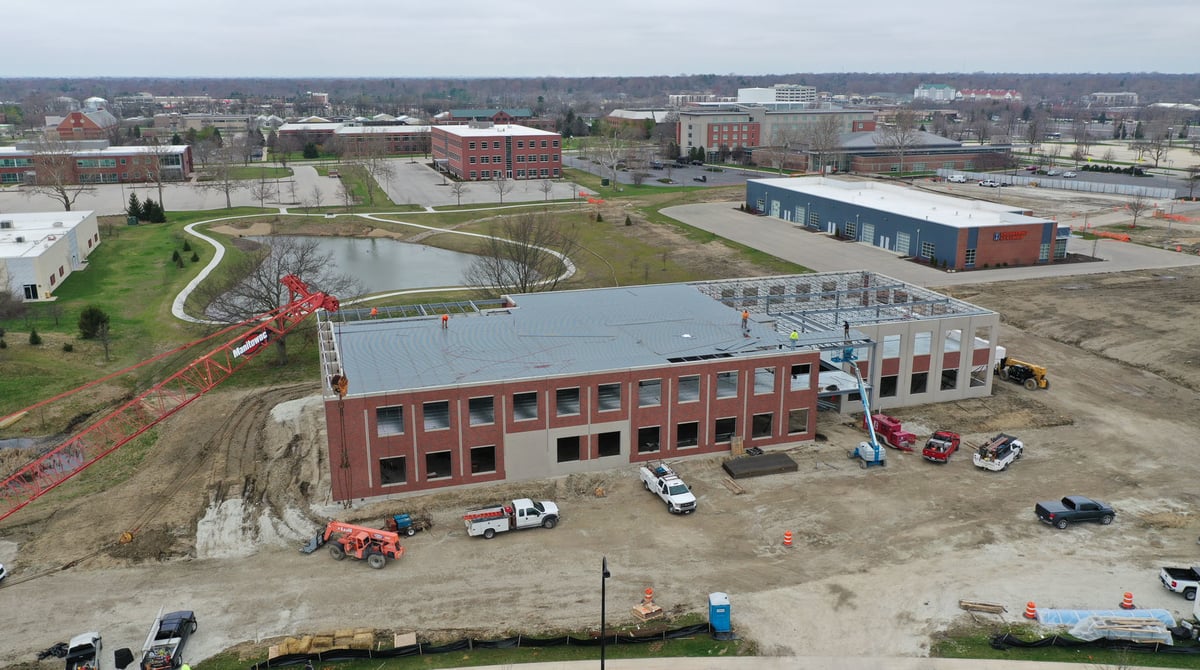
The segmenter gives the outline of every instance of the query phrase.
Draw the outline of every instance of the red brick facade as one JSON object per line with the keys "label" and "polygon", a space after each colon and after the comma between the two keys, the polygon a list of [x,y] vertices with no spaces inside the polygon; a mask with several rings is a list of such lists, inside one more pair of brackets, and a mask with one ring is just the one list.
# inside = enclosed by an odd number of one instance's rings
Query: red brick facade
{"label": "red brick facade", "polygon": [[[110,131],[117,125],[116,119],[106,112],[94,115],[78,111],[68,114],[58,125],[56,129],[60,139],[64,141],[108,139]],[[105,125],[99,125],[98,119],[104,121]]]}
{"label": "red brick facade", "polygon": [[513,125],[480,128],[459,126],[434,126],[431,132],[433,157],[444,170],[463,180],[487,180],[500,178],[521,180],[528,179],[553,179],[561,177],[562,164],[561,151],[561,138],[559,134]]}
{"label": "red brick facade", "polygon": [[[819,353],[812,351],[781,351],[778,355],[755,358],[723,359],[654,369],[610,371],[569,378],[550,378],[392,394],[325,402],[330,443],[334,500],[346,500],[504,480],[521,474],[506,472],[506,449],[525,449],[536,459],[547,459],[553,474],[602,469],[654,459],[728,452],[734,438],[742,438],[744,446],[769,446],[811,440],[815,431]],[[515,408],[518,395],[536,393],[536,418],[518,418]],[[380,407],[399,408],[401,430],[381,430]],[[472,425],[471,401],[490,403],[493,420]],[[619,403],[612,409],[601,409],[601,387],[620,388]],[[434,429],[426,429],[426,407],[435,408],[438,419],[449,416]],[[572,399],[560,412],[557,399],[562,391]],[[656,393],[643,393],[642,383],[658,382]],[[490,456],[473,459],[473,449]],[[681,386],[689,389],[681,399]]]}
{"label": "red brick facade", "polygon": [[135,183],[155,181],[160,177],[159,160],[163,161],[161,177],[165,181],[178,181],[186,178],[194,169],[191,146],[162,147],[162,156],[158,155],[159,147],[111,147],[106,149],[81,151],[70,154],[46,154],[33,151],[0,151],[0,184],[18,184],[33,181],[40,183],[62,182],[72,184]]}

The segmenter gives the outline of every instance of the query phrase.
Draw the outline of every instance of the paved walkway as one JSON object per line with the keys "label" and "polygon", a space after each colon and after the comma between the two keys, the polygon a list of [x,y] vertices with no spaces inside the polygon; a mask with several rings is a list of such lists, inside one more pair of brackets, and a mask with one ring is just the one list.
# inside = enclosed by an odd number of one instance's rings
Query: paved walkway
{"label": "paved walkway", "polygon": [[[1068,252],[1091,256],[1094,251],[1103,262],[1062,264],[949,273],[903,259],[899,254],[872,245],[835,240],[826,234],[810,232],[781,219],[767,216],[755,216],[739,211],[735,202],[685,205],[663,209],[662,213],[684,223],[820,272],[865,268],[919,286],[932,287],[1035,278],[1107,273],[1143,269],[1162,269],[1200,264],[1200,256],[1190,255],[1107,239],[1096,242],[1072,237],[1068,243]],[[1089,222],[1093,225],[1105,225],[1094,216]]]}

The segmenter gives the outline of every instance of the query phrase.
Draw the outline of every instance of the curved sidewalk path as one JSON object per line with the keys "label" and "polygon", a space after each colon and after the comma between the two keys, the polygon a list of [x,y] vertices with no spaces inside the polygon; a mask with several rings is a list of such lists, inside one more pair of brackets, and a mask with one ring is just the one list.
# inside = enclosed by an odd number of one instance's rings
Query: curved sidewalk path
{"label": "curved sidewalk path", "polygon": [[[197,318],[186,313],[185,306],[188,299],[196,289],[220,264],[225,254],[225,248],[218,240],[197,230],[198,226],[241,219],[263,217],[265,213],[212,218],[188,224],[183,228],[186,232],[214,247],[213,257],[180,292],[172,302],[172,315],[185,322],[201,324],[226,324],[219,321]],[[340,214],[334,216],[356,216],[377,222],[394,224],[418,228],[430,233],[446,233],[486,239],[491,239],[490,235],[448,229],[402,221],[381,218],[389,213],[358,213],[354,214]],[[445,286],[430,288],[388,291],[342,301],[341,305],[350,305],[367,301],[404,295],[441,292],[469,288],[464,286]],[[577,269],[574,263],[566,256],[552,249],[542,247],[544,251],[558,257],[564,264],[564,272],[555,281],[563,281],[574,275]],[[307,216],[329,218],[324,214],[304,214],[290,213],[286,207],[279,207],[280,213],[295,216]],[[498,208],[480,208],[464,211],[490,211]]]}

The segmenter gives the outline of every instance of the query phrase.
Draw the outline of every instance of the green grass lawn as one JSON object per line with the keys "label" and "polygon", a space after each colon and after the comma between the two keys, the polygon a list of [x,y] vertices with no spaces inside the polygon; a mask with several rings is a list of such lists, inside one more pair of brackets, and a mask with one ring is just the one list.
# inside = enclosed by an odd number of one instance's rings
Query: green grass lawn
{"label": "green grass lawn", "polygon": [[1010,633],[1022,640],[1031,641],[1052,635],[1052,630],[1022,623],[1014,624],[999,624],[987,627],[978,626],[934,635],[930,655],[935,657],[1047,662],[1070,662],[1086,664],[1090,667],[1105,667],[1122,668],[1134,666],[1177,668],[1196,668],[1200,657],[1194,654],[1175,654],[1119,651],[1086,648],[1076,649],[1061,647],[995,649],[989,644],[992,636],[1003,633]]}
{"label": "green grass lawn", "polygon": [[230,170],[230,178],[236,180],[261,180],[259,179],[271,180],[285,178],[293,176],[293,172],[291,168],[281,167],[270,167],[263,165],[248,165],[235,167]]}

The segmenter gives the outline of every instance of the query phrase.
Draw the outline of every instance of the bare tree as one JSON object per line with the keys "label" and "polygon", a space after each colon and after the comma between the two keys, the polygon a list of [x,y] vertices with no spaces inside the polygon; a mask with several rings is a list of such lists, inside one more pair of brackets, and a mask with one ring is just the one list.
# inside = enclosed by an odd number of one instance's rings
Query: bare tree
{"label": "bare tree", "polygon": [[215,152],[214,159],[206,169],[199,180],[195,182],[195,187],[202,191],[212,191],[224,195],[226,202],[226,208],[232,208],[232,193],[250,186],[245,181],[234,178],[234,166],[230,161],[235,157],[230,150],[222,149]]}
{"label": "bare tree", "polygon": [[251,185],[250,190],[252,197],[260,201],[260,208],[265,206],[265,201],[273,197],[275,193],[274,184],[267,181],[264,174],[258,181]]}
{"label": "bare tree", "polygon": [[225,159],[225,156],[221,154],[221,150],[216,141],[210,138],[195,142],[192,146],[192,152],[195,162],[201,167],[207,167],[210,162],[219,159]]}
{"label": "bare tree", "polygon": [[322,204],[324,194],[319,185],[314,184],[311,192],[310,193],[310,198],[314,208],[320,208]]}
{"label": "bare tree", "polygon": [[896,113],[891,123],[883,126],[876,131],[875,138],[877,145],[898,157],[898,174],[903,175],[905,171],[904,159],[906,154],[920,142],[919,124],[916,115],[912,110],[900,109]]}
{"label": "bare tree", "polygon": [[1126,202],[1126,206],[1133,218],[1129,228],[1136,228],[1137,221],[1140,216],[1153,210],[1154,204],[1142,195],[1136,195]]}
{"label": "bare tree", "polygon": [[[273,237],[256,253],[248,253],[228,263],[230,282],[223,284],[210,282],[202,285],[197,293],[206,305],[205,315],[223,322],[236,323],[274,310],[286,304],[289,297],[288,290],[280,282],[281,277],[291,274],[299,276],[310,288],[336,296],[343,300],[360,295],[364,291],[361,282],[352,275],[340,272],[332,263],[332,254],[320,252],[319,241],[307,238]],[[279,365],[287,363],[286,337],[279,337],[275,341]]]}
{"label": "bare tree", "polygon": [[1059,158],[1060,158],[1064,148],[1061,143],[1052,143],[1049,147],[1046,153],[1050,167],[1054,167]]}
{"label": "bare tree", "polygon": [[631,176],[632,183],[635,185],[640,186],[645,183],[645,181],[650,175],[649,173],[639,170],[635,170]]}
{"label": "bare tree", "polygon": [[514,184],[502,174],[491,182],[492,188],[498,193],[499,199],[499,203],[503,204],[504,200],[504,196],[515,188],[515,184]]}
{"label": "bare tree", "polygon": [[163,191],[164,173],[168,164],[178,162],[178,155],[168,140],[156,138],[147,143],[148,153],[152,163],[146,173],[147,178],[156,185],[159,198],[159,205],[165,207],[163,200]]}
{"label": "bare tree", "polygon": [[1160,124],[1153,124],[1147,132],[1147,136],[1144,142],[1145,152],[1153,161],[1155,168],[1158,168],[1161,161],[1166,158],[1169,150],[1169,133],[1167,128]]}
{"label": "bare tree", "polygon": [[457,205],[461,206],[461,199],[463,195],[469,191],[469,188],[465,182],[459,181],[453,181],[450,186],[450,192],[456,196]]}
{"label": "bare tree", "polygon": [[346,182],[339,179],[337,190],[337,194],[339,198],[343,203],[347,211],[350,211],[351,207],[355,204],[356,200],[353,190]]}
{"label": "bare tree", "polygon": [[554,183],[549,180],[542,180],[539,185],[539,189],[544,193],[545,199],[547,202],[554,189]]}
{"label": "bare tree", "polygon": [[[840,140],[842,125],[837,115],[831,114],[821,114],[814,123],[806,126],[803,135],[803,140],[808,149],[810,155],[814,157],[815,169],[818,173],[824,174],[828,157],[836,152],[840,146]],[[814,169],[814,165],[809,165],[810,170]]]}
{"label": "bare tree", "polygon": [[595,137],[590,143],[590,155],[596,158],[609,171],[614,188],[618,188],[617,174],[621,165],[626,162],[632,147],[628,129],[618,125],[613,125],[606,128],[604,134]]}
{"label": "bare tree", "polygon": [[1082,156],[1086,156],[1090,149],[1092,142],[1089,130],[1088,117],[1087,113],[1080,113],[1073,121],[1073,137],[1079,151]]}
{"label": "bare tree", "polygon": [[555,221],[549,215],[531,212],[504,218],[490,225],[487,238],[477,256],[464,273],[464,280],[469,285],[493,294],[522,293],[554,290],[571,266],[569,258],[578,247],[579,230],[575,224],[566,224]]}
{"label": "bare tree", "polygon": [[355,162],[360,168],[364,178],[368,204],[374,205],[374,191],[382,185],[389,185],[395,177],[395,170],[386,152],[386,139],[381,136],[370,136],[356,146],[358,156]]}
{"label": "bare tree", "polygon": [[46,136],[36,141],[32,150],[35,175],[34,180],[24,191],[27,197],[36,194],[49,196],[63,205],[65,211],[70,211],[80,194],[94,192],[96,187],[81,182],[76,170],[76,160],[71,146],[59,140]]}
{"label": "bare tree", "polygon": [[765,153],[765,160],[768,167],[776,167],[781,175],[794,147],[800,144],[802,140],[799,130],[790,126],[777,126],[772,134],[770,147]]}
{"label": "bare tree", "polygon": [[1039,147],[1042,140],[1046,124],[1045,114],[1040,110],[1033,110],[1030,114],[1025,127],[1025,138],[1029,145],[1029,153],[1032,155],[1035,149]]}
{"label": "bare tree", "polygon": [[105,321],[97,326],[96,338],[102,345],[104,352],[106,362],[111,361],[110,350],[112,341],[109,321]]}
{"label": "bare tree", "polygon": [[991,123],[989,115],[985,112],[981,110],[976,113],[975,119],[971,126],[976,135],[980,145],[984,144],[989,139],[991,128]]}

